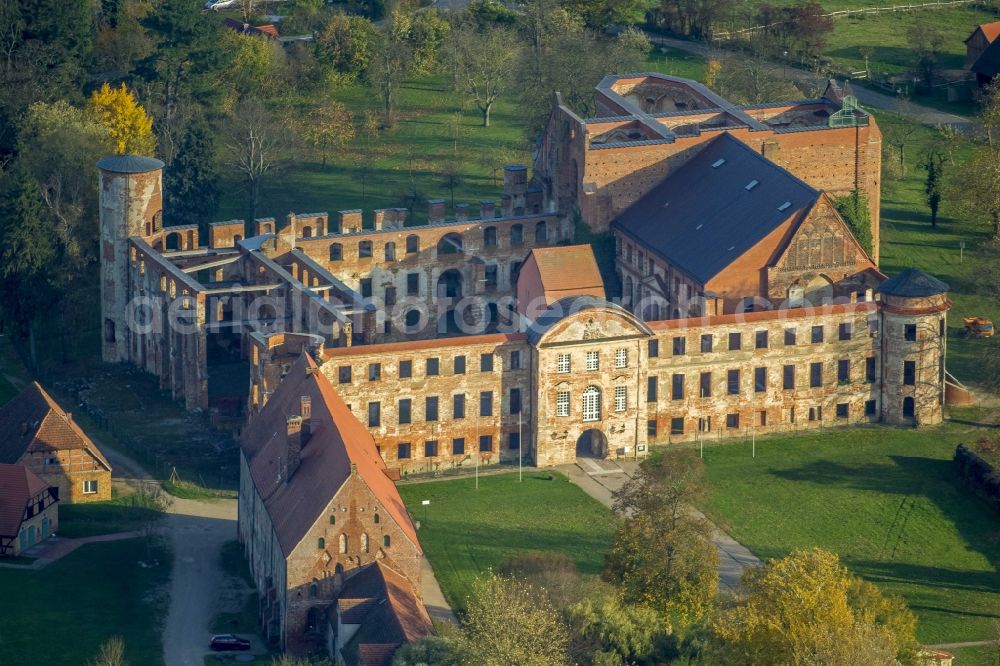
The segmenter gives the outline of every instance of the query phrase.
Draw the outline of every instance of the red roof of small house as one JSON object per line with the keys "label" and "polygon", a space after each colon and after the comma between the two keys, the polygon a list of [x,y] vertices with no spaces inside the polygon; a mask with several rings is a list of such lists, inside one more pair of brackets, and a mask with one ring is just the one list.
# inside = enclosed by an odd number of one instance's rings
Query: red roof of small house
{"label": "red roof of small house", "polygon": [[0,463],[16,464],[27,452],[79,449],[85,449],[110,472],[111,466],[95,444],[73,420],[71,414],[65,412],[37,382],[33,382],[18,395],[0,408]]}
{"label": "red roof of small house", "polygon": [[255,26],[231,18],[227,18],[223,20],[225,26],[235,31],[245,35],[252,35],[265,36],[269,38],[277,38],[279,35],[276,25],[270,24]]}
{"label": "red roof of small house", "polygon": [[[325,508],[355,470],[392,519],[419,550],[420,546],[413,524],[368,430],[353,414],[309,355],[304,353],[292,366],[260,412],[243,431],[241,446],[248,463],[254,485],[270,517],[283,553],[288,555],[317,521]],[[311,405],[311,434],[302,446],[299,466],[287,480],[282,478],[283,462],[287,457],[287,416],[299,415],[302,397],[308,397]]]}
{"label": "red roof of small house", "polygon": [[433,627],[429,616],[414,586],[403,576],[382,562],[375,562],[346,579],[336,606],[343,624],[360,624],[356,637],[358,652],[358,663],[362,666],[383,666],[389,664],[396,649],[404,643],[413,643],[425,636],[433,634]]}
{"label": "red roof of small house", "polygon": [[974,36],[977,31],[982,31],[988,42],[992,43],[1000,34],[1000,21],[996,21],[994,22],[986,23],[979,25],[965,41],[967,42]]}
{"label": "red roof of small house", "polygon": [[48,491],[48,485],[23,465],[0,464],[0,536],[9,537],[16,537],[19,531],[26,507],[31,499],[41,493]]}

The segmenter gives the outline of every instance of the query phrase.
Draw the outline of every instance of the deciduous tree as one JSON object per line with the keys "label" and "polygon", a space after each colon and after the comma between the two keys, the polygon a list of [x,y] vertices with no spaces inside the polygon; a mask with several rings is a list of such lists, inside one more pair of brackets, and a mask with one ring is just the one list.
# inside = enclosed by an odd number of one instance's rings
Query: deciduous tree
{"label": "deciduous tree", "polygon": [[88,662],[88,666],[127,666],[128,662],[125,658],[125,644],[122,636],[113,636],[105,641],[101,646],[98,655],[92,660]]}
{"label": "deciduous tree", "polygon": [[559,614],[543,593],[524,582],[490,573],[478,579],[473,583],[464,618],[461,642],[464,663],[482,666],[509,666],[516,663],[525,666],[554,666],[567,664],[568,631]]}
{"label": "deciduous tree", "polygon": [[[785,558],[773,560],[744,572],[740,593],[733,603],[716,614],[709,623],[716,640],[716,657],[733,664],[778,665],[832,664],[838,666],[862,663],[878,666],[893,666],[899,657],[909,658],[913,644],[913,615],[897,602],[887,602],[875,588],[861,586],[840,564],[835,554],[815,549],[796,552]],[[895,632],[902,634],[903,645]]]}
{"label": "deciduous tree", "polygon": [[667,624],[659,613],[645,606],[624,602],[614,590],[605,589],[570,606],[566,611],[567,621],[571,627],[573,651],[579,662],[590,662],[595,666],[606,663],[621,664],[655,664],[666,663],[675,655]]}
{"label": "deciduous tree", "polygon": [[35,181],[27,171],[22,170],[7,177],[8,183],[0,193],[0,300],[4,313],[17,324],[21,332],[29,335],[32,364],[36,365],[33,324],[50,299],[49,280],[53,261],[56,255],[53,236],[44,218],[41,194]]}
{"label": "deciduous tree", "polygon": [[251,222],[256,219],[262,181],[280,162],[282,149],[288,140],[283,121],[256,100],[246,100],[237,105],[227,124],[228,129],[226,146],[228,150],[228,164],[242,174],[248,190],[248,210]]}
{"label": "deciduous tree", "polygon": [[355,137],[356,132],[352,115],[345,105],[333,100],[328,100],[311,111],[306,118],[302,128],[303,137],[312,148],[321,156],[322,166],[326,166],[329,151],[343,147]]}
{"label": "deciduous tree", "polygon": [[142,106],[138,104],[132,92],[127,89],[124,83],[118,88],[113,88],[105,82],[101,88],[93,92],[87,104],[87,110],[106,130],[116,153],[121,154],[154,155],[156,143],[152,128],[152,118],[148,116]]}
{"label": "deciduous tree", "polygon": [[612,583],[619,585],[627,602],[644,604],[665,615],[674,615],[685,624],[703,617],[709,609],[718,583],[718,554],[711,540],[711,526],[703,516],[694,512],[691,505],[707,492],[701,460],[688,451],[676,451],[643,462],[635,476],[615,494],[614,509],[621,517],[606,558],[605,575]]}
{"label": "deciduous tree", "polygon": [[491,112],[496,101],[509,92],[509,87],[513,84],[521,49],[516,33],[509,28],[496,28],[483,32],[465,26],[456,31],[454,56],[460,90],[468,95],[482,115],[482,127],[489,127]]}

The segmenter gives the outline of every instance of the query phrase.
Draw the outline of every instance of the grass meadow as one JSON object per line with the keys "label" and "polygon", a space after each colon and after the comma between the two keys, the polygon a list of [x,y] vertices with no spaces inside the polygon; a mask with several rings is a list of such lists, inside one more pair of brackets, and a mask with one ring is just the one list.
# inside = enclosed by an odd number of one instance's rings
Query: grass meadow
{"label": "grass meadow", "polygon": [[154,546],[151,557],[159,563],[148,568],[141,565],[149,556],[144,538],[86,545],[40,571],[22,571],[6,568],[0,569],[0,590],[4,591],[10,609],[0,613],[0,664],[44,664],[48,666],[77,666],[90,663],[97,655],[101,644],[116,634],[125,640],[127,663],[153,666],[163,663],[161,628],[167,608],[166,584],[169,578],[171,557],[164,546]]}
{"label": "grass meadow", "polygon": [[[564,553],[574,561],[582,574],[596,575],[600,573],[613,530],[611,512],[559,473],[532,470],[525,473],[521,483],[516,473],[480,477],[478,491],[472,478],[435,482],[401,484],[397,488],[414,519],[421,522],[419,538],[447,601],[456,610],[463,609],[473,579],[491,569],[497,569],[512,556],[525,552],[555,551]],[[421,505],[424,500],[430,500],[430,506]]]}
{"label": "grass meadow", "polygon": [[725,445],[705,449],[706,472],[713,491],[703,508],[720,526],[762,558],[782,557],[794,549],[816,546],[837,552],[846,566],[883,589],[903,596],[919,619],[917,638],[926,644],[990,639],[994,634],[993,623],[1000,618],[1000,522],[986,504],[968,492],[951,467],[955,445],[968,437],[972,428],[954,423],[935,429],[922,431],[871,427],[758,440],[754,460],[747,445]]}

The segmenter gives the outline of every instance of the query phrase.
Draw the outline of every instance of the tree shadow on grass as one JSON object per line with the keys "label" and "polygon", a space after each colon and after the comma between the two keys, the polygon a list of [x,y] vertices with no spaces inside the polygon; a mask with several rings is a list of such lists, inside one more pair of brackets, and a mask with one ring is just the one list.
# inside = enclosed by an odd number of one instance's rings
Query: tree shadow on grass
{"label": "tree shadow on grass", "polygon": [[[773,475],[787,480],[873,492],[888,493],[904,496],[918,496],[926,498],[950,521],[969,549],[979,552],[995,567],[1000,563],[1000,534],[996,514],[964,484],[955,472],[952,461],[910,456],[889,456],[890,464],[868,465],[855,465],[818,461],[792,469],[775,471]],[[1000,575],[991,573],[993,589],[1000,589]]]}
{"label": "tree shadow on grass", "polygon": [[[912,584],[968,592],[979,592],[1000,595],[1000,571],[967,571],[897,562],[862,560],[846,560],[851,569],[876,583],[893,583]],[[983,616],[1000,618],[1000,606],[995,613],[984,613]]]}

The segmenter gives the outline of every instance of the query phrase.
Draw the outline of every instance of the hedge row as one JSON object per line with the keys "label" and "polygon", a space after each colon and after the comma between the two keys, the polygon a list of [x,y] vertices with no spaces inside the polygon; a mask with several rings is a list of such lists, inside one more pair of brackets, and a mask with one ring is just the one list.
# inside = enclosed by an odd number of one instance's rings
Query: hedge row
{"label": "hedge row", "polygon": [[959,444],[956,449],[954,457],[954,463],[958,473],[974,491],[984,497],[996,510],[1000,512],[1000,470],[994,467],[964,444]]}

